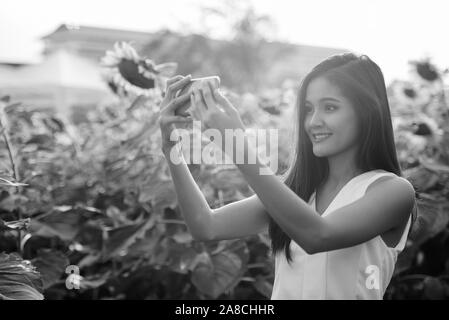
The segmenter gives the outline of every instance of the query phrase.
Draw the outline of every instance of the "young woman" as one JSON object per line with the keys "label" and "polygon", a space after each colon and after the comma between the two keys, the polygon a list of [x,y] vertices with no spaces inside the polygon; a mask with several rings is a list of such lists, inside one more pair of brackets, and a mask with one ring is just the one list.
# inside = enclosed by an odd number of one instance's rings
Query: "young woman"
{"label": "young woman", "polygon": [[181,211],[194,238],[202,241],[239,238],[262,232],[268,228],[275,258],[275,280],[271,299],[382,299],[393,273],[398,254],[404,249],[412,218],[416,212],[415,191],[411,183],[401,176],[401,169],[397,159],[391,118],[383,75],[379,67],[367,57],[348,53],[330,57],[319,64],[303,79],[298,94],[296,112],[295,147],[293,161],[282,179],[274,174],[260,175],[260,169],[267,167],[257,156],[254,146],[246,138],[243,150],[233,150],[255,155],[256,164],[235,163],[254,192],[253,196],[212,210],[192,177],[184,160],[173,162],[171,148],[176,147],[170,136],[175,124],[193,120],[175,115],[176,107],[190,98],[192,119],[201,120],[206,127],[217,129],[222,133],[227,129],[245,129],[237,110],[219,91],[204,85],[201,92],[194,91],[191,97],[186,95],[174,98],[177,91],[190,81],[190,77],[177,76],[168,81],[166,96],[161,105],[160,124],[163,141],[163,150],[170,164],[170,170],[175,186]]}

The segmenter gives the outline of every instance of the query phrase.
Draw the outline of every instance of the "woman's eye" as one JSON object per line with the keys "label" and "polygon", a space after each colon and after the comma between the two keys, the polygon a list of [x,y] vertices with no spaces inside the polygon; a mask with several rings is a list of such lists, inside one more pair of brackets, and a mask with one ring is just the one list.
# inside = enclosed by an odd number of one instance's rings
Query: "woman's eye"
{"label": "woman's eye", "polygon": [[332,111],[338,108],[334,105],[326,105],[326,110],[331,110]]}

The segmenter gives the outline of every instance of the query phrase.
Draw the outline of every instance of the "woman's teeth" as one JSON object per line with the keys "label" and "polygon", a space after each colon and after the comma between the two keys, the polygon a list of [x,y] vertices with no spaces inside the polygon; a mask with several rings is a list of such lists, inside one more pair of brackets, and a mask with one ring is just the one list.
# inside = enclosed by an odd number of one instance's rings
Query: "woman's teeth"
{"label": "woman's teeth", "polygon": [[322,141],[332,135],[333,134],[313,134],[314,141],[318,142]]}

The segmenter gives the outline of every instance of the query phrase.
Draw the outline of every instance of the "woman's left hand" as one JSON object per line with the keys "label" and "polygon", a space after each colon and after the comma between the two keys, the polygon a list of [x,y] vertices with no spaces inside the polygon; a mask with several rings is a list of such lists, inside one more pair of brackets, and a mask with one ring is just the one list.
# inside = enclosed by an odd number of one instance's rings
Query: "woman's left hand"
{"label": "woman's left hand", "polygon": [[200,120],[205,127],[219,130],[224,138],[226,129],[234,130],[239,129],[246,130],[241,119],[238,111],[226,97],[221,93],[219,89],[213,89],[209,83],[204,82],[199,90],[194,90],[190,97],[191,105],[189,110],[194,120]]}

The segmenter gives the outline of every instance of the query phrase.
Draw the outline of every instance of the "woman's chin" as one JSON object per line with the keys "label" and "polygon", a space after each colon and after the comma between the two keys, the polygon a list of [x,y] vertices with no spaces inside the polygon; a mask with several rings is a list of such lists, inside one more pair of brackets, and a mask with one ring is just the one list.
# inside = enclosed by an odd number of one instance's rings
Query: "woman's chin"
{"label": "woman's chin", "polygon": [[316,157],[324,157],[329,156],[329,150],[327,150],[327,148],[320,147],[322,146],[315,145],[314,147],[313,145],[313,152]]}

